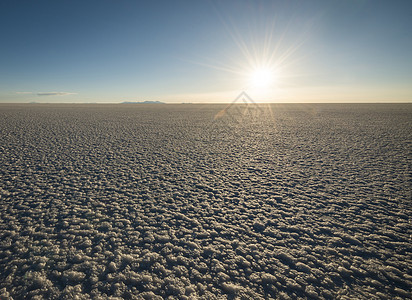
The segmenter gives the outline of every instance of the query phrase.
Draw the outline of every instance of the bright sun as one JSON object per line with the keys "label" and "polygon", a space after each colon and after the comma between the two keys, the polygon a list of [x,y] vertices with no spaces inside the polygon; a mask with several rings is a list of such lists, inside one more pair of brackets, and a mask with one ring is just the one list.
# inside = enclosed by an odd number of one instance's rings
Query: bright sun
{"label": "bright sun", "polygon": [[258,68],[260,69],[255,69],[250,75],[249,82],[250,80],[250,85],[255,88],[260,88],[262,89],[271,87],[275,82],[276,80],[276,75],[274,71],[272,69],[268,68]]}

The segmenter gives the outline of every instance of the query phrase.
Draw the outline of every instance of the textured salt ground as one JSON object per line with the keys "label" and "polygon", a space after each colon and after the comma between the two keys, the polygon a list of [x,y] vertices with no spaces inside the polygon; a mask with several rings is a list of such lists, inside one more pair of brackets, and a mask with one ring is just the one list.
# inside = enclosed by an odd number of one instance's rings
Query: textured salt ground
{"label": "textured salt ground", "polygon": [[67,299],[111,298],[144,299],[290,298],[369,299],[410,298],[412,282],[411,229],[411,151],[412,105],[296,105],[266,105],[259,110],[231,109],[220,120],[213,117],[225,106],[219,105],[0,105],[0,298]]}

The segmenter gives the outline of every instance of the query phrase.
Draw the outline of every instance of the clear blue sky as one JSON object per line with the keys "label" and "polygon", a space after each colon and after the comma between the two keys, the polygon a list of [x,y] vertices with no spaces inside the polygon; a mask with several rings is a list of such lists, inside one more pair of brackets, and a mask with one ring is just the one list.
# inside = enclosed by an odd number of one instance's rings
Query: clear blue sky
{"label": "clear blue sky", "polygon": [[[412,0],[364,0],[244,1],[240,0],[212,1],[202,0],[180,1],[73,0],[38,0],[34,1],[2,0],[0,4],[0,102],[112,102],[158,100],[169,102],[230,102],[244,89],[257,101],[308,102],[377,101],[412,102]],[[249,89],[248,79],[254,68],[268,64],[276,70],[276,82],[264,96]]]}

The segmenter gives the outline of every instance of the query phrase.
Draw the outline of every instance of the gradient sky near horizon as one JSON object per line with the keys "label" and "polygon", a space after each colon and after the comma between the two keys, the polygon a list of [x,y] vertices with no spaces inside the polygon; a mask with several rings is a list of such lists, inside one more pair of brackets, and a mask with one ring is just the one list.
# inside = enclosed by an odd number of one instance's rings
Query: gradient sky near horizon
{"label": "gradient sky near horizon", "polygon": [[[287,102],[412,102],[412,0],[360,0],[250,1],[242,0],[212,1],[183,1],[69,0],[39,0],[35,1],[3,0],[0,4],[0,103],[13,102],[83,103],[157,100],[167,102],[231,102],[244,89],[256,101]],[[248,78],[255,66],[270,65],[276,69],[276,84],[261,94],[248,86]]]}

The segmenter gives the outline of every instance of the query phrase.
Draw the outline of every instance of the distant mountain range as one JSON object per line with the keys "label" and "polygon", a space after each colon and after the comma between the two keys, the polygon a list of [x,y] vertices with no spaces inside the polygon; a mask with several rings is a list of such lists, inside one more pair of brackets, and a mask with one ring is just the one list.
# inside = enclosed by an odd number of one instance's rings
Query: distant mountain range
{"label": "distant mountain range", "polygon": [[156,101],[147,101],[135,102],[131,102],[125,101],[127,102],[123,102],[120,104],[164,104],[164,102]]}

